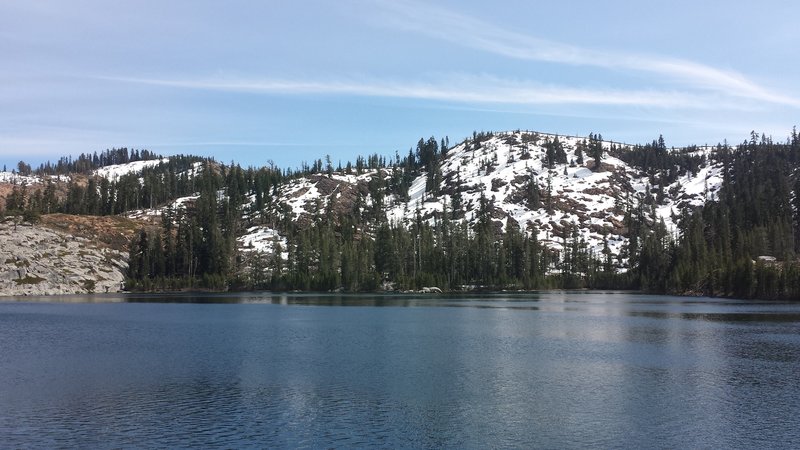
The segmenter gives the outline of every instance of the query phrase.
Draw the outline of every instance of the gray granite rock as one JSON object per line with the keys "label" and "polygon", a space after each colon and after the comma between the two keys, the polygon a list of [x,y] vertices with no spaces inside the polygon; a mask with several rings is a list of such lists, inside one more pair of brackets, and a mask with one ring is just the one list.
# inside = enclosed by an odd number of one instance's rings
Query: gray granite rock
{"label": "gray granite rock", "polygon": [[127,265],[127,254],[103,247],[83,238],[78,238],[37,225],[29,226],[15,225],[13,221],[8,220],[0,224],[0,296],[45,295],[76,294],[117,292],[121,290]]}

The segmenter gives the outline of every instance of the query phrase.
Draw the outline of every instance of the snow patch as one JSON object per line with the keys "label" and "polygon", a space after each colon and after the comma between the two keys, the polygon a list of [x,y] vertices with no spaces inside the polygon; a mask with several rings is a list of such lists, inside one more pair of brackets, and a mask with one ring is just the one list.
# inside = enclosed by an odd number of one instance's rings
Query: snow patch
{"label": "snow patch", "polygon": [[42,182],[42,178],[35,176],[24,176],[16,173],[5,171],[0,173],[0,183],[9,183],[17,185],[28,185],[37,184]]}
{"label": "snow patch", "polygon": [[160,164],[169,162],[169,158],[161,158],[163,159],[130,162],[130,163],[106,166],[100,168],[94,171],[94,175],[108,179],[111,181],[116,181],[120,178],[126,175],[140,173],[146,168],[154,167]]}
{"label": "snow patch", "polygon": [[286,253],[287,245],[287,241],[285,237],[280,236],[276,230],[263,226],[255,226],[248,229],[244,235],[237,238],[237,242],[241,250],[245,252],[256,252],[268,254],[275,254],[276,246],[280,246],[281,252],[281,257],[288,260],[288,254]]}

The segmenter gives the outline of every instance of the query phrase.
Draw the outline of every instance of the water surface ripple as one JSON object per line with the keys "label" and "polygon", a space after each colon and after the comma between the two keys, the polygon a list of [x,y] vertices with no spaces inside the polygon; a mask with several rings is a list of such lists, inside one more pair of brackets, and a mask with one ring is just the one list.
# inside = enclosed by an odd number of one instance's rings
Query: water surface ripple
{"label": "water surface ripple", "polygon": [[13,299],[0,303],[0,447],[95,448],[263,448],[342,448],[365,447],[408,448],[792,448],[800,441],[800,305],[594,292],[555,292],[512,295],[439,297],[244,294],[192,296],[113,296]]}

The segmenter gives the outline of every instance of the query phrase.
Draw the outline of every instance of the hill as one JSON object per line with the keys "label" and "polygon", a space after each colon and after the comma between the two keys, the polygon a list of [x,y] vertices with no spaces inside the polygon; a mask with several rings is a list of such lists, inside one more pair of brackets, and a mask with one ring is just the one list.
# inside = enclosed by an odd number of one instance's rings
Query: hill
{"label": "hill", "polygon": [[429,285],[449,289],[529,289],[558,287],[635,288],[655,292],[694,293],[748,297],[789,298],[800,290],[795,284],[800,227],[797,218],[798,138],[794,132],[784,144],[753,133],[750,141],[734,146],[667,148],[662,138],[641,146],[609,141],[596,134],[580,137],[521,131],[496,133],[477,133],[452,147],[447,140],[421,139],[406,156],[389,159],[376,154],[339,168],[318,160],[296,172],[270,167],[244,169],[190,156],[164,158],[148,153],[149,159],[95,167],[81,174],[36,175],[2,174],[0,187],[7,209],[35,215],[54,211],[82,215],[122,215],[142,226],[129,243],[128,288],[140,289],[197,287],[337,290],[416,289]]}
{"label": "hill", "polygon": [[[292,219],[307,224],[322,208],[349,214],[355,202],[364,205],[359,213],[380,203],[379,216],[391,223],[407,226],[419,216],[431,223],[447,214],[474,227],[478,221],[482,202],[486,203],[493,227],[500,231],[514,227],[525,233],[535,233],[539,241],[552,250],[564,251],[564,240],[576,236],[598,254],[606,245],[615,257],[619,256],[628,237],[625,215],[645,199],[655,208],[655,219],[663,220],[668,230],[675,233],[679,214],[715,198],[722,183],[720,162],[712,158],[713,148],[672,149],[672,153],[695,164],[677,168],[671,180],[632,166],[619,157],[633,150],[634,146],[596,139],[517,131],[492,135],[465,141],[444,152],[436,168],[429,170],[408,170],[413,176],[407,189],[380,197],[369,184],[391,186],[397,172],[393,168],[372,170],[356,175],[335,172],[330,175],[317,174],[292,180],[283,187],[274,213],[280,216],[290,210]],[[602,159],[599,163],[588,155],[593,145],[602,147]]]}

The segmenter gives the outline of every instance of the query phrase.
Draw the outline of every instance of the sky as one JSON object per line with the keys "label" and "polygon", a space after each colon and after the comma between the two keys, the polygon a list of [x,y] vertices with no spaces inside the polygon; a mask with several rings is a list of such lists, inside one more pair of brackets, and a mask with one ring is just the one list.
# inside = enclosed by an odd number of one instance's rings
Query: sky
{"label": "sky", "polygon": [[353,160],[360,154],[404,155],[422,137],[448,138],[453,144],[477,131],[530,130],[575,135],[602,134],[604,138],[631,143],[647,143],[663,135],[668,145],[740,143],[754,130],[784,141],[800,117],[800,63],[796,49],[800,41],[800,1],[731,2],[714,0],[533,2],[528,0],[478,1],[337,0],[210,1],[0,0],[0,164],[12,169],[21,159],[35,166],[48,160],[118,147],[146,148],[160,154],[196,154],[248,166],[276,165],[287,169],[331,155],[333,162]]}

